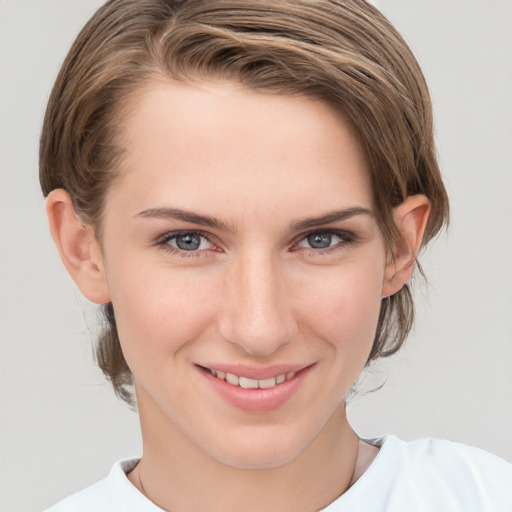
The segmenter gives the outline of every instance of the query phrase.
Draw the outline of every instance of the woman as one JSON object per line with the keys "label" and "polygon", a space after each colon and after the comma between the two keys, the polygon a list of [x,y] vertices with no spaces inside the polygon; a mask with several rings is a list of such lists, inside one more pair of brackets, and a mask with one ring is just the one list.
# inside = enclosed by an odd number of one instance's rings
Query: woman
{"label": "woman", "polygon": [[67,57],[50,98],[41,141],[41,178],[52,234],[67,269],[86,298],[103,306],[108,324],[97,346],[98,362],[119,396],[130,403],[134,386],[144,442],[142,458],[116,464],[108,478],[56,505],[53,510],[418,510],[506,510],[512,507],[510,464],[477,450],[436,440],[408,444],[391,437],[366,442],[358,438],[346,419],[345,397],[364,366],[400,349],[412,325],[413,307],[408,285],[419,251],[448,221],[448,202],[435,157],[430,100],[421,71],[406,44],[380,13],[364,2],[292,1],[266,2],[182,1],[111,1],[98,11],[82,31]]}

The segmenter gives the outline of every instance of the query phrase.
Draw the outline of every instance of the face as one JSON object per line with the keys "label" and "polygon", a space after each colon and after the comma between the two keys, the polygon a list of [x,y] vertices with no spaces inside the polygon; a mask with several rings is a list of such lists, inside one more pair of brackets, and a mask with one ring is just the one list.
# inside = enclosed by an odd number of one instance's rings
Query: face
{"label": "face", "polygon": [[367,166],[344,120],[324,103],[310,99],[257,93],[227,83],[202,83],[191,85],[160,83],[140,92],[123,127],[127,150],[122,175],[108,191],[103,226],[102,263],[125,357],[135,377],[141,418],[158,433],[170,432],[213,458],[236,467],[274,467],[294,459],[342,413],[344,396],[365,364],[374,338],[386,273],[386,253],[372,210],[372,199]]}

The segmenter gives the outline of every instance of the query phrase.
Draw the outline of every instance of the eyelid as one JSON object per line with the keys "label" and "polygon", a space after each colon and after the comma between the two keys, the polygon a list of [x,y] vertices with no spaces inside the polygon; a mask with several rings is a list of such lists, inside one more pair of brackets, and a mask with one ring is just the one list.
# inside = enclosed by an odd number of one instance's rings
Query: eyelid
{"label": "eyelid", "polygon": [[210,236],[209,234],[197,229],[181,229],[179,230],[175,230],[166,232],[158,236],[155,240],[156,244],[165,242],[171,239],[181,235],[190,234],[198,235],[210,240]]}

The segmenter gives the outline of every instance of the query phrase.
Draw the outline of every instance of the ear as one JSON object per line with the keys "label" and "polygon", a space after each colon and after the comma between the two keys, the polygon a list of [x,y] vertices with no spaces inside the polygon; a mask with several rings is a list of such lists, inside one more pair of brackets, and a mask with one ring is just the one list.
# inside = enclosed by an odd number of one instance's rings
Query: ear
{"label": "ear", "polygon": [[415,195],[407,198],[403,203],[396,207],[393,214],[395,223],[403,239],[391,250],[386,265],[382,296],[387,297],[392,295],[397,292],[404,286],[411,276],[416,264],[416,260],[421,247],[424,233],[430,211],[430,202],[426,196],[422,195]]}
{"label": "ear", "polygon": [[51,234],[64,264],[70,275],[86,298],[95,303],[102,304],[110,302],[110,298],[103,268],[100,248],[91,227],[84,224],[76,214],[69,194],[64,189],[55,189],[48,196],[46,202],[46,210],[49,221]]}

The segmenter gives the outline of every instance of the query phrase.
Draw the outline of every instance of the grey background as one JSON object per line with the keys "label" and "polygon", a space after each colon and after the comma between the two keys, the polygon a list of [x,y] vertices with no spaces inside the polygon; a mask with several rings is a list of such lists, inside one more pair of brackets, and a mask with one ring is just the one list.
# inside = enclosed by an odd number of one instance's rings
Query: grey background
{"label": "grey background", "polygon": [[[448,234],[442,236],[422,258],[430,285],[417,281],[418,322],[406,348],[400,355],[372,369],[362,386],[367,390],[388,379],[382,391],[357,396],[348,410],[357,432],[368,438],[392,432],[407,439],[430,435],[474,444],[511,460],[512,454],[512,207],[511,145],[512,141],[512,49],[510,0],[475,1],[461,0],[414,1],[382,0],[377,4],[405,36],[423,66],[434,98],[440,159],[452,203],[452,223]],[[48,94],[61,62],[76,33],[101,2],[97,0],[0,0],[0,510],[13,512],[38,510],[105,475],[116,459],[141,453],[137,416],[117,400],[91,361],[96,319],[95,308],[83,300],[62,267],[50,238],[37,178],[37,155],[39,131]]]}

